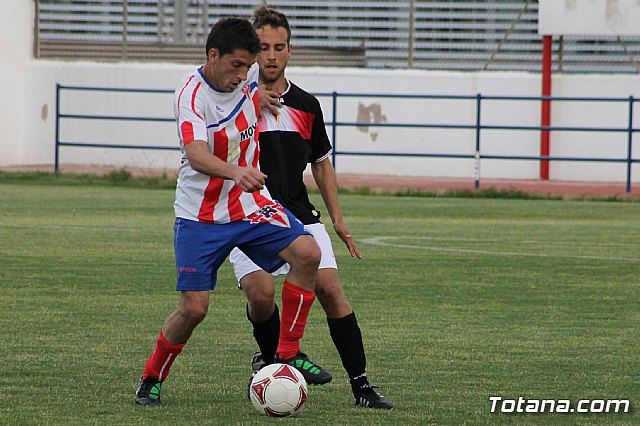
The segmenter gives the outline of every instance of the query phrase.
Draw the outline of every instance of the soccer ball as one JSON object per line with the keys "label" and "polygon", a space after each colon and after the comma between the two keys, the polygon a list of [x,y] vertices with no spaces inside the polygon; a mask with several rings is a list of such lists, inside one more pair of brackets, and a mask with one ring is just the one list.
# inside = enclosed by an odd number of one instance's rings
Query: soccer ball
{"label": "soccer ball", "polygon": [[305,380],[301,373],[293,367],[285,364],[275,363],[264,367],[256,374],[251,383],[250,388],[250,399],[257,411],[263,415],[273,417],[282,417],[295,416],[302,410],[307,398],[307,385]]}

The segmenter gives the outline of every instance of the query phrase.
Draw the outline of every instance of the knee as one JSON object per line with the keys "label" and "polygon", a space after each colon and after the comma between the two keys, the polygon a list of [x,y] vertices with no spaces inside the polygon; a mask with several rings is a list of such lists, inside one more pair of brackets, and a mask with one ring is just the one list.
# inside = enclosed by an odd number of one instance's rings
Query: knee
{"label": "knee", "polygon": [[316,296],[329,318],[340,318],[347,315],[351,312],[351,308],[344,291],[342,288],[338,279],[327,279],[326,275],[322,280],[320,277],[323,273],[328,273],[328,270],[320,270],[315,292]]}
{"label": "knee", "polygon": [[315,289],[315,293],[318,298],[322,300],[331,301],[335,300],[338,296],[335,288],[320,281],[317,282]]}
{"label": "knee", "polygon": [[262,271],[258,271],[245,275],[240,281],[240,285],[246,296],[249,304],[252,308],[259,309],[262,307],[270,308],[274,301],[275,293],[275,289],[272,276],[266,272]]}
{"label": "knee", "polygon": [[315,289],[315,293],[318,299],[324,306],[327,305],[335,306],[342,305],[348,305],[348,301],[339,281],[329,281],[318,279]]}
{"label": "knee", "polygon": [[321,252],[315,240],[311,239],[307,241],[301,250],[299,250],[297,254],[298,265],[303,268],[307,268],[316,271],[320,263],[321,257]]}
{"label": "knee", "polygon": [[189,303],[181,305],[181,312],[186,321],[194,326],[198,324],[204,320],[207,314],[208,310],[208,304],[200,303]]}
{"label": "knee", "polygon": [[273,285],[261,288],[257,288],[249,290],[245,290],[247,297],[248,302],[251,307],[252,311],[258,311],[263,312],[270,311],[273,306],[274,301],[275,297],[275,289]]}

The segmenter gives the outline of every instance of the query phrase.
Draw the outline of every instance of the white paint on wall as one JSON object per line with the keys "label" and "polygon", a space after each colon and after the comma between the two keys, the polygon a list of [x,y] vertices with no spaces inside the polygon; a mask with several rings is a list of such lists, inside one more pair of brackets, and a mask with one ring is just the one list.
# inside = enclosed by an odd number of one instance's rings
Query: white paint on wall
{"label": "white paint on wall", "polygon": [[24,114],[26,101],[26,81],[24,77],[28,62],[32,56],[33,38],[34,2],[26,0],[0,0],[0,64],[0,130],[0,164],[22,163],[24,156],[24,148],[22,144],[25,132]]}

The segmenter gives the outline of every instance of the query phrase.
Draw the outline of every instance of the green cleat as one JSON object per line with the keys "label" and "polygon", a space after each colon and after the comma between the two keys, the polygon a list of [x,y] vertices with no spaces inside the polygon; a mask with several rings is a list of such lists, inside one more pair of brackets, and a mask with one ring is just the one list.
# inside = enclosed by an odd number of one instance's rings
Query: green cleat
{"label": "green cleat", "polygon": [[135,400],[136,403],[145,406],[153,406],[161,404],[160,393],[162,382],[159,381],[150,377],[145,378],[141,378],[136,391]]}
{"label": "green cleat", "polygon": [[300,371],[308,384],[319,385],[329,383],[332,379],[332,374],[320,366],[309,360],[306,354],[299,352],[297,355],[289,359],[283,360],[276,354],[276,362],[290,365]]}

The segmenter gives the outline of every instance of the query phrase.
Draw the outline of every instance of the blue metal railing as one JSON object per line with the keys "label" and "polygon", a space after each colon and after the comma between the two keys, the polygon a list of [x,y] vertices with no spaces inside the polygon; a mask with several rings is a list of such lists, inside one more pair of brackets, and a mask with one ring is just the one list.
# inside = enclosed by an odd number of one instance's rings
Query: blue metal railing
{"label": "blue metal railing", "polygon": [[[381,94],[341,93],[335,92],[328,93],[316,93],[316,97],[330,97],[332,102],[332,121],[324,123],[331,127],[333,146],[332,161],[335,169],[338,156],[375,156],[473,159],[475,163],[474,183],[477,189],[480,184],[480,163],[481,159],[504,160],[556,161],[626,163],[626,192],[631,192],[631,183],[632,165],[640,162],[639,158],[633,158],[633,134],[640,132],[640,128],[636,128],[633,121],[634,103],[640,100],[631,96],[627,98],[603,97],[567,97],[521,96],[450,95]],[[625,133],[627,137],[627,153],[625,158],[611,158],[554,156],[498,155],[482,154],[481,149],[481,135],[483,130],[561,131],[617,133]],[[483,101],[515,101],[594,102],[612,102],[617,103],[626,102],[628,106],[628,123],[626,127],[598,127],[495,125],[482,124],[482,109]],[[469,154],[408,152],[343,151],[338,148],[337,128],[342,127],[368,126],[372,127],[448,129],[460,129],[475,130],[475,151]],[[429,123],[379,123],[338,121],[338,98],[376,98],[448,100],[461,100],[466,101],[475,100],[475,122],[471,124]],[[173,122],[175,118],[132,116],[76,114],[65,114],[60,112],[60,102],[62,90],[116,92],[171,94],[174,90],[154,89],[112,88],[69,86],[56,84],[55,158],[54,171],[59,172],[59,156],[61,147],[87,147],[162,150],[179,150],[176,146],[122,145],[85,142],[69,142],[60,140],[60,120],[67,119],[113,120],[163,122]]]}
{"label": "blue metal railing", "polygon": [[59,163],[60,147],[82,147],[105,148],[139,149],[158,150],[178,150],[177,146],[158,146],[122,144],[103,144],[91,142],[66,142],[60,140],[60,123],[61,119],[78,119],[132,121],[169,122],[174,122],[175,118],[161,118],[130,116],[115,116],[80,114],[65,114],[60,112],[60,107],[61,93],[63,90],[82,91],[115,92],[126,93],[147,93],[170,94],[174,92],[173,90],[161,89],[110,88],[75,86],[68,86],[56,84],[56,109],[55,132],[55,146],[54,169],[57,174],[59,171]]}
{"label": "blue metal railing", "polygon": [[[626,192],[631,192],[631,171],[633,163],[640,163],[640,159],[632,158],[633,146],[633,134],[640,132],[640,128],[634,128],[633,117],[633,109],[634,103],[640,100],[631,96],[627,98],[601,97],[559,97],[537,96],[487,96],[480,94],[474,95],[424,95],[343,93],[333,92],[329,94],[320,94],[316,96],[331,96],[333,100],[333,115],[331,123],[326,123],[333,126],[332,132],[334,145],[333,158],[335,168],[337,155],[380,156],[444,158],[467,158],[475,160],[475,187],[478,188],[480,183],[479,164],[481,159],[515,160],[554,161],[599,162],[626,163]],[[481,154],[481,130],[564,131],[601,132],[618,132],[627,134],[627,154],[625,158],[606,158],[584,157],[550,156],[498,155]],[[483,125],[481,121],[481,108],[483,100],[534,101],[599,102],[628,102],[628,125],[624,127],[590,127],[548,126]],[[337,126],[355,126],[417,128],[464,129],[475,129],[475,152],[471,154],[411,153],[368,152],[352,151],[340,151],[337,147]],[[476,100],[476,120],[474,124],[463,125],[459,124],[433,123],[363,123],[338,121],[337,101],[338,97],[417,99],[448,100]]]}

